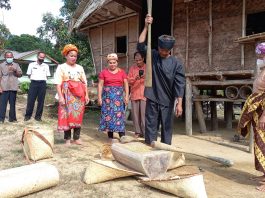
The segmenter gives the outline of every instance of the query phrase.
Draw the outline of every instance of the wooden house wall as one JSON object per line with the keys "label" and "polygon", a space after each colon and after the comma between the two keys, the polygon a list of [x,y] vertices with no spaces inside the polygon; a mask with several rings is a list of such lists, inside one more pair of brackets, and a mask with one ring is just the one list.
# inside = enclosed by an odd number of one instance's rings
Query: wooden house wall
{"label": "wooden house wall", "polygon": [[[176,45],[174,49],[174,54],[181,59],[185,64],[187,33],[187,7],[188,5],[189,31],[189,35],[188,40],[189,44],[188,57],[186,72],[201,72],[224,71],[231,71],[249,69],[254,69],[256,61],[254,49],[255,49],[255,43],[245,44],[245,65],[241,67],[241,49],[240,44],[234,42],[235,39],[242,36],[242,12],[243,0],[212,0],[212,66],[209,66],[208,50],[209,38],[209,0],[201,0],[187,3],[183,3],[175,2],[174,9],[174,35],[176,38]],[[246,0],[246,14],[265,11],[265,0]]]}
{"label": "wooden house wall", "polygon": [[94,58],[94,62],[96,69],[96,73],[101,72],[101,66],[103,70],[107,66],[106,57],[107,53],[111,53],[116,51],[115,47],[115,38],[118,36],[127,36],[127,54],[122,54],[124,55],[119,56],[119,66],[127,71],[129,66],[133,64],[133,53],[135,53],[138,36],[138,16],[134,16],[117,21],[112,22],[102,25],[98,27],[92,28],[89,30],[89,34],[92,52]]}

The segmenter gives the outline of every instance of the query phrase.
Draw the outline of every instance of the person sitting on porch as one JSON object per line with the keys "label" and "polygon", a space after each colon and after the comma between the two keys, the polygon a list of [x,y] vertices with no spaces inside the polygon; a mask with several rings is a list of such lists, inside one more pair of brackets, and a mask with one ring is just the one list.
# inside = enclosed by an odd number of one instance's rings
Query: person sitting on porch
{"label": "person sitting on porch", "polygon": [[[260,181],[262,185],[255,187],[261,191],[265,191],[265,142],[264,138],[265,130],[265,70],[263,69],[261,73],[257,75],[257,76],[253,84],[253,92],[247,99],[242,110],[239,121],[237,130],[242,136],[247,137],[250,135],[251,125],[252,125],[254,133],[254,145],[255,167],[256,170],[262,172],[262,176],[255,177],[250,179]],[[256,53],[259,58],[265,59],[265,42],[256,45]]]}

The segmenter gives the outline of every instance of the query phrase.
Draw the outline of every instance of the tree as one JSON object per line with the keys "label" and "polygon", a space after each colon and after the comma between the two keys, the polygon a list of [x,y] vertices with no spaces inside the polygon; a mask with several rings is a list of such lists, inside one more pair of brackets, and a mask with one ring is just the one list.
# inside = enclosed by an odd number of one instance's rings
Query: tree
{"label": "tree", "polygon": [[5,44],[7,40],[11,35],[10,31],[9,30],[5,25],[0,23],[0,49],[4,49],[5,48]]}
{"label": "tree", "polygon": [[7,10],[11,9],[10,2],[9,4],[10,0],[0,0],[0,8],[3,8]]}
{"label": "tree", "polygon": [[77,8],[81,1],[82,0],[61,0],[64,2],[64,6],[60,9],[61,16],[65,18],[69,23],[70,19]]}

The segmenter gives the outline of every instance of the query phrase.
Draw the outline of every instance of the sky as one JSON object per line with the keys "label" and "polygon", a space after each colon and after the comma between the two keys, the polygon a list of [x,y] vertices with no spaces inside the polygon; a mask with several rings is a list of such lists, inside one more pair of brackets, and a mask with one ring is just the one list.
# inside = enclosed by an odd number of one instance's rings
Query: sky
{"label": "sky", "polygon": [[4,23],[11,33],[11,34],[15,35],[28,34],[37,36],[36,31],[37,33],[37,28],[42,25],[42,18],[43,14],[49,12],[53,14],[53,16],[59,16],[60,13],[59,9],[63,6],[63,2],[60,0],[10,0],[11,8],[10,10],[0,9],[0,23]]}

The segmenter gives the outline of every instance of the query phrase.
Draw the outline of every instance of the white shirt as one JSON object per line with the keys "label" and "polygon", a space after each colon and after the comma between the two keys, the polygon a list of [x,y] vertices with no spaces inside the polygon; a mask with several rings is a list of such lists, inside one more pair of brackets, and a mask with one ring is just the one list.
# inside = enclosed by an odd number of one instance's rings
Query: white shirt
{"label": "white shirt", "polygon": [[51,76],[50,72],[49,67],[46,63],[42,63],[40,66],[37,62],[33,62],[29,64],[27,71],[27,75],[30,75],[30,79],[33,80],[45,80],[45,81],[47,80],[47,76]]}

